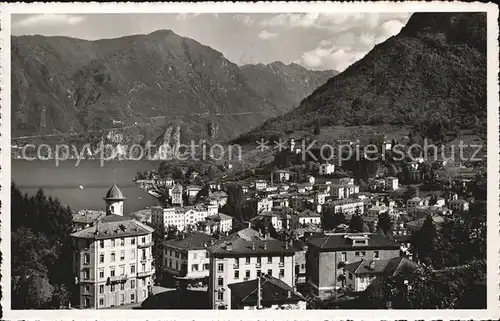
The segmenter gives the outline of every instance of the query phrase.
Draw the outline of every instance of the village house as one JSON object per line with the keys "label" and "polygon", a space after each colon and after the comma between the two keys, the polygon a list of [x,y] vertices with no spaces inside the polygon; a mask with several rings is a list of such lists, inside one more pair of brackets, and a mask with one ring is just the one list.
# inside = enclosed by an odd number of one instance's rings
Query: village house
{"label": "village house", "polygon": [[411,211],[418,206],[428,206],[429,204],[430,198],[421,198],[417,196],[407,200],[407,211]]}
{"label": "village house", "polygon": [[319,175],[329,175],[334,173],[335,169],[335,165],[327,162],[325,163],[320,164],[319,169]]}
{"label": "village house", "polygon": [[376,277],[389,277],[394,276],[401,272],[404,265],[410,268],[414,268],[416,267],[415,263],[403,257],[395,257],[395,258],[380,260],[372,259],[362,260],[348,264],[344,268],[346,276],[346,287],[352,291],[359,292],[364,291]]}
{"label": "village house", "polygon": [[78,231],[91,226],[95,223],[97,219],[106,215],[106,211],[86,210],[80,210],[78,211],[73,213],[72,216],[72,231]]}
{"label": "village house", "polygon": [[343,200],[338,200],[326,202],[323,206],[323,211],[326,211],[326,208],[332,207],[335,214],[339,214],[341,213],[347,216],[355,214],[363,215],[364,211],[364,203],[362,200],[354,199],[341,199]]}
{"label": "village house", "polygon": [[231,309],[236,310],[240,309],[247,310],[306,310],[306,298],[292,287],[284,282],[274,277],[263,274],[253,280],[245,281],[228,285],[231,296]]}
{"label": "village house", "polygon": [[226,192],[222,191],[214,191],[216,192],[211,192],[209,198],[209,203],[212,204],[219,206],[217,207],[221,207],[223,206],[227,203],[227,199],[228,197]]}
{"label": "village house", "polygon": [[204,221],[207,216],[218,214],[218,206],[212,204],[208,205],[202,204],[198,204],[193,206],[164,208],[159,206],[153,207],[151,209],[151,219],[153,224],[163,224],[166,230],[170,226],[175,226],[179,232],[188,227],[195,227],[196,223]]}
{"label": "village house", "polygon": [[72,242],[75,250],[73,254],[73,271],[78,289],[77,296],[78,307],[87,308],[99,309],[140,302],[146,299],[152,290],[152,277],[155,271],[153,264],[152,251],[152,228],[133,219],[123,216],[123,203],[125,198],[117,186],[113,185],[108,191],[104,198],[106,205],[106,214],[97,220],[93,225],[79,230],[71,234]]}
{"label": "village house", "polygon": [[209,257],[207,248],[212,239],[209,235],[198,232],[193,232],[187,235],[182,234],[179,239],[173,239],[164,241],[163,260],[163,272],[174,277],[175,279],[196,280],[202,280],[208,278],[209,274]]}
{"label": "village house", "polygon": [[315,199],[314,200],[316,204],[320,204],[321,205],[325,203],[327,198],[327,197],[331,196],[327,193],[325,192],[318,192],[314,194]]}
{"label": "village house", "polygon": [[220,191],[221,189],[221,183],[218,181],[213,181],[209,182],[209,187],[210,191]]}
{"label": "village house", "polygon": [[390,207],[384,206],[371,206],[365,213],[365,215],[366,217],[375,219],[379,217],[381,214],[386,213],[391,216],[394,212],[394,209]]}
{"label": "village house", "polygon": [[231,309],[231,289],[228,285],[245,281],[254,280],[264,274],[277,278],[292,288],[295,286],[295,264],[294,260],[295,250],[289,243],[276,240],[267,235],[263,235],[257,231],[248,228],[239,231],[221,239],[209,248],[210,258],[210,267],[208,292],[210,305],[211,309]]}
{"label": "village house", "polygon": [[276,170],[278,171],[274,171],[273,176],[275,181],[280,182],[288,182],[290,179],[290,171],[286,170]]}
{"label": "village house", "polygon": [[455,199],[457,200],[452,200],[449,204],[450,209],[454,211],[463,212],[465,212],[469,210],[469,202],[466,201],[462,199]]}
{"label": "village house", "polygon": [[255,189],[258,190],[265,190],[267,186],[267,181],[263,180],[256,180],[255,183]]}
{"label": "village house", "polygon": [[332,178],[331,180],[331,184],[334,185],[354,185],[354,178],[346,177],[343,177],[339,178]]}
{"label": "village house", "polygon": [[332,184],[331,187],[331,194],[333,198],[338,199],[347,199],[351,197],[351,195],[353,195],[359,193],[359,187],[358,185],[348,184],[340,185]]}
{"label": "village house", "polygon": [[277,232],[284,228],[283,227],[282,214],[277,212],[269,211],[265,211],[267,212],[261,212],[255,217],[251,219],[254,222],[258,220],[262,221],[266,224],[271,224]]}
{"label": "village house", "polygon": [[177,205],[181,206],[184,204],[183,199],[183,189],[182,185],[178,184],[176,184],[170,191],[169,189],[171,196],[171,203],[173,206]]}
{"label": "village house", "polygon": [[209,234],[213,234],[216,232],[227,233],[231,231],[232,229],[233,221],[233,217],[230,216],[222,213],[216,213],[218,214],[207,216],[205,219],[205,232]]}
{"label": "village house", "polygon": [[306,255],[308,247],[307,248],[307,243],[298,239],[292,239],[292,245],[295,250],[295,259],[294,257],[295,265],[295,284],[305,284],[307,281],[306,274],[307,276],[306,265]]}
{"label": "village house", "polygon": [[315,183],[315,177],[311,175],[307,175],[306,178],[307,183],[310,183],[308,184],[314,185]]}
{"label": "village house", "polygon": [[399,182],[398,178],[394,177],[390,176],[392,177],[385,177],[385,188],[390,191],[394,191],[398,189],[399,187]]}
{"label": "village house", "polygon": [[309,210],[303,210],[305,211],[298,212],[294,214],[296,217],[299,226],[312,225],[310,224],[317,225],[321,225],[321,215],[313,211]]}
{"label": "village house", "polygon": [[185,195],[189,197],[190,198],[195,198],[200,190],[202,189],[201,186],[195,185],[188,185],[185,189]]}
{"label": "village house", "polygon": [[289,202],[288,197],[280,195],[276,195],[276,196],[271,197],[272,201],[272,208],[284,208],[289,207]]}
{"label": "village house", "polygon": [[369,182],[369,187],[370,191],[375,192],[380,191],[384,191],[386,188],[386,183],[385,179],[379,178],[374,178],[376,179],[371,179]]}
{"label": "village house", "polygon": [[257,200],[257,213],[255,214],[258,214],[265,211],[266,212],[271,211],[273,206],[273,202],[270,198],[266,197],[258,199]]}
{"label": "village house", "polygon": [[377,259],[384,260],[394,258],[400,256],[400,245],[390,240],[383,235],[366,233],[328,233],[322,236],[313,236],[308,239],[307,243],[308,247],[307,256],[307,275],[308,283],[312,288],[313,293],[321,298],[325,298],[335,293],[336,289],[347,286],[347,281],[344,274],[344,268],[347,264],[359,261],[364,259],[369,260]]}

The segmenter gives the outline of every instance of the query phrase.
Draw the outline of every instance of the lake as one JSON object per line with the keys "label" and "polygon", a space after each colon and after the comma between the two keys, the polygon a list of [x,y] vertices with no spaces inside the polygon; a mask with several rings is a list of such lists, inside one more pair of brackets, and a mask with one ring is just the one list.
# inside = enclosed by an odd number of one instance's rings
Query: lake
{"label": "lake", "polygon": [[[31,161],[19,159],[12,159],[12,180],[22,192],[32,195],[40,188],[44,189],[46,195],[57,198],[65,205],[70,206],[72,210],[87,209],[104,210],[104,197],[107,191],[115,182],[126,198],[124,205],[124,214],[132,213],[148,206],[157,205],[156,199],[149,195],[132,181],[138,171],[156,169],[161,161],[117,161],[107,161],[102,168],[99,160],[81,160],[79,166],[75,166],[76,160],[61,161],[57,168],[53,160],[43,161],[39,160]],[[81,184],[84,188],[80,189]]]}

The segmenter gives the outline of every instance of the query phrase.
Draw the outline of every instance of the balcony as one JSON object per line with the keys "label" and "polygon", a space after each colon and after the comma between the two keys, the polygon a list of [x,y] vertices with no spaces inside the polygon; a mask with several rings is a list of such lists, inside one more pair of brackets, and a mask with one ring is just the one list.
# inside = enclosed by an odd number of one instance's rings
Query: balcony
{"label": "balcony", "polygon": [[139,272],[137,273],[137,277],[140,278],[147,277],[153,275],[155,271],[153,270],[155,269],[152,269],[148,271]]}
{"label": "balcony", "polygon": [[152,242],[148,242],[141,244],[137,244],[137,248],[145,248],[150,247],[152,246]]}
{"label": "balcony", "polygon": [[284,267],[285,263],[283,262],[279,262],[279,267]]}
{"label": "balcony", "polygon": [[256,268],[261,268],[261,263],[259,262],[256,263]]}
{"label": "balcony", "polygon": [[126,275],[112,276],[108,277],[108,282],[111,283],[115,283],[124,282],[128,279],[128,275],[124,274]]}

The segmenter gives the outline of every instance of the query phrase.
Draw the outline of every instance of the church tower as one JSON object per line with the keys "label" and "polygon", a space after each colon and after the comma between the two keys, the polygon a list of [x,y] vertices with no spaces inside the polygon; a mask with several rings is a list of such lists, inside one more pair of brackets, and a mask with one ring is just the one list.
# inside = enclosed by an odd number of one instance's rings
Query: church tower
{"label": "church tower", "polygon": [[106,215],[110,215],[113,214],[123,216],[123,206],[125,198],[120,190],[115,183],[113,185],[108,191],[103,199],[105,200],[106,204]]}

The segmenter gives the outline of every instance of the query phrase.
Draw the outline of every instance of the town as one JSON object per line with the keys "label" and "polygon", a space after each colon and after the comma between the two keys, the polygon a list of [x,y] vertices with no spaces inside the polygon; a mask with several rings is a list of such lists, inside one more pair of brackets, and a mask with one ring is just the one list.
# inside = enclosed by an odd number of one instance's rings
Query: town
{"label": "town", "polygon": [[[458,270],[479,272],[485,257],[485,182],[481,164],[430,162],[419,158],[399,164],[379,165],[367,181],[348,176],[347,166],[335,166],[332,162],[302,161],[291,143],[289,148],[275,154],[269,172],[232,181],[222,179],[204,180],[204,175],[183,166],[170,166],[167,170],[139,173],[136,182],[157,197],[161,205],[149,208],[139,217],[123,216],[127,201],[117,185],[113,185],[104,197],[105,211],[81,211],[73,215],[74,268],[75,282],[78,286],[76,303],[77,307],[99,309],[141,303],[144,308],[169,308],[169,303],[154,298],[153,287],[158,286],[174,289],[184,295],[193,294],[199,299],[184,301],[188,309],[299,309],[332,308],[382,308],[388,307],[403,308],[417,303],[385,295],[374,298],[387,284],[403,279],[396,292],[418,292],[431,285],[435,276]],[[480,295],[485,285],[485,274],[471,281]],[[430,284],[412,285],[412,277],[424,273]],[[454,174],[444,177],[441,172],[450,173],[450,167],[455,167]],[[390,152],[391,144],[382,138],[382,142]],[[453,291],[473,291],[461,287]],[[460,244],[449,243],[459,238]],[[402,164],[403,170],[393,169]]]}

